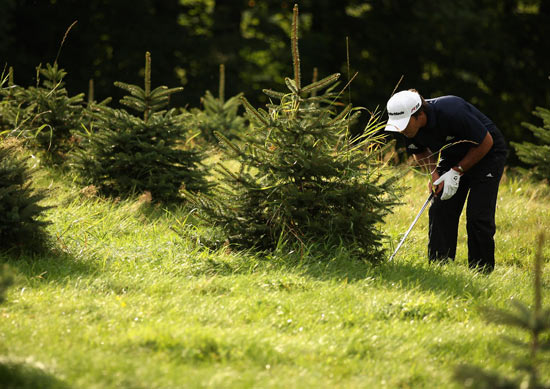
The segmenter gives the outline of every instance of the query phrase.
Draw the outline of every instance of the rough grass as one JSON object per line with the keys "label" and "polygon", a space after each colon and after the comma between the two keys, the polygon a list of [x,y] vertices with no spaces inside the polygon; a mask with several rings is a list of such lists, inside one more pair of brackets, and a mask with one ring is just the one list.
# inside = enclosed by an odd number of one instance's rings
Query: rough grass
{"label": "rough grass", "polygon": [[[457,262],[446,266],[426,264],[427,214],[423,216],[393,262],[376,266],[348,258],[345,248],[326,250],[321,254],[290,252],[282,246],[279,252],[267,255],[205,249],[199,240],[210,232],[208,228],[181,224],[187,213],[183,209],[166,212],[141,200],[116,202],[83,195],[59,178],[42,177],[40,185],[57,187],[51,200],[58,207],[48,212],[53,248],[49,254],[16,258],[10,253],[0,253],[0,260],[9,264],[16,274],[15,284],[7,294],[7,301],[0,308],[0,381],[13,383],[13,387],[82,388],[211,388],[282,387],[357,388],[362,387],[415,388],[456,387],[451,377],[455,366],[461,363],[475,364],[508,375],[518,374],[507,356],[515,350],[500,338],[503,334],[517,336],[506,327],[486,324],[477,308],[487,305],[506,308],[512,299],[532,302],[531,267],[537,233],[550,227],[549,188],[510,176],[503,181],[497,213],[497,268],[489,277],[469,271],[466,265],[465,229],[462,225]],[[394,247],[426,198],[426,180],[410,174],[403,202],[381,227],[389,235],[388,252]],[[549,305],[548,290],[550,282],[547,263],[543,277],[544,304]],[[548,243],[543,254],[550,258],[550,248]],[[550,369],[541,369],[548,382]]]}

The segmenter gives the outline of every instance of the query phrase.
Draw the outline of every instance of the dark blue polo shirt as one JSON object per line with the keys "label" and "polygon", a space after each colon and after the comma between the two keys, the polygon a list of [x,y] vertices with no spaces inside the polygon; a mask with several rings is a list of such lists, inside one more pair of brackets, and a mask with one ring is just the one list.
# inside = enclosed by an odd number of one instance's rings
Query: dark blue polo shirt
{"label": "dark blue polo shirt", "polygon": [[433,152],[436,159],[441,150],[440,170],[445,171],[457,165],[471,147],[475,147],[481,143],[489,131],[493,139],[493,146],[487,154],[472,170],[494,162],[503,164],[506,158],[507,149],[503,135],[492,121],[471,104],[459,97],[453,96],[444,96],[426,100],[428,106],[425,110],[427,117],[427,124],[419,130],[416,136],[412,139],[406,138],[406,145],[408,154],[416,154],[424,151],[428,148]]}

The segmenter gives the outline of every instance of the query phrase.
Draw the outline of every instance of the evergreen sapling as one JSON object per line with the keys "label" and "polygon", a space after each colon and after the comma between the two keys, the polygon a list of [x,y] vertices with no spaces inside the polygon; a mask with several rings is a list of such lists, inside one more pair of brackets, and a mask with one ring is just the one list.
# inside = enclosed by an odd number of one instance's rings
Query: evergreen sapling
{"label": "evergreen sapling", "polygon": [[[294,78],[286,78],[287,92],[263,90],[272,100],[266,110],[254,108],[245,97],[242,101],[251,122],[251,130],[244,138],[244,143],[233,142],[221,133],[217,133],[224,153],[224,159],[217,169],[222,178],[214,196],[186,194],[187,198],[197,206],[200,215],[211,223],[222,227],[231,243],[241,247],[251,247],[270,250],[287,241],[300,245],[321,242],[329,246],[345,245],[368,260],[377,261],[383,257],[381,245],[382,234],[378,226],[393,204],[392,193],[394,182],[392,178],[383,179],[377,156],[382,140],[377,134],[381,127],[376,117],[372,117],[364,133],[356,139],[350,139],[349,124],[356,119],[360,110],[349,105],[343,108],[335,91],[340,74],[334,74],[302,87],[300,73],[297,30],[298,9],[295,5],[293,19],[292,46]],[[235,160],[239,163],[237,169],[230,168]]]}
{"label": "evergreen sapling", "polygon": [[238,94],[226,100],[225,97],[225,68],[223,64],[220,67],[220,77],[218,97],[215,97],[210,91],[206,91],[205,96],[201,98],[202,110],[197,109],[193,111],[193,124],[196,129],[200,130],[202,138],[210,143],[216,142],[215,132],[219,132],[229,139],[239,139],[246,128],[246,123],[245,118],[239,115],[239,109],[241,105],[240,98],[243,94]]}
{"label": "evergreen sapling", "polygon": [[42,216],[47,207],[39,204],[46,196],[45,192],[34,190],[31,184],[32,172],[27,163],[29,157],[21,157],[22,151],[20,142],[11,137],[0,140],[0,249],[9,249],[38,250],[43,249],[46,238],[46,233],[44,229],[48,222],[44,221]]}
{"label": "evergreen sapling", "polygon": [[18,137],[22,137],[28,140],[30,144],[45,152],[48,161],[57,164],[64,162],[66,155],[74,146],[73,132],[81,126],[83,111],[83,93],[70,97],[65,87],[64,79],[67,73],[55,63],[53,65],[47,64],[45,68],[37,67],[37,86],[25,88],[13,84],[13,73],[10,77],[10,85],[2,93],[3,97],[7,102],[2,109],[2,122],[10,127],[10,133]]}
{"label": "evergreen sapling", "polygon": [[129,93],[120,101],[123,105],[141,113],[141,117],[131,114],[124,109],[113,109],[103,104],[93,105],[92,113],[93,121],[91,127],[81,134],[82,138],[81,147],[75,154],[72,165],[79,173],[79,179],[83,184],[96,186],[104,195],[125,197],[150,191],[154,202],[181,202],[180,189],[183,187],[192,192],[207,191],[209,186],[205,178],[205,169],[202,163],[204,156],[202,152],[190,148],[188,144],[186,116],[182,114],[177,114],[175,109],[165,110],[171,95],[184,89],[161,86],[151,90],[151,81],[150,54],[146,52],[145,88],[116,81],[115,85]]}
{"label": "evergreen sapling", "polygon": [[543,120],[543,126],[538,126],[528,123],[522,123],[523,126],[533,133],[538,140],[537,144],[526,142],[521,143],[511,142],[511,145],[515,148],[518,158],[523,162],[533,167],[532,171],[537,178],[542,179],[550,180],[550,110],[538,106],[532,114]]}

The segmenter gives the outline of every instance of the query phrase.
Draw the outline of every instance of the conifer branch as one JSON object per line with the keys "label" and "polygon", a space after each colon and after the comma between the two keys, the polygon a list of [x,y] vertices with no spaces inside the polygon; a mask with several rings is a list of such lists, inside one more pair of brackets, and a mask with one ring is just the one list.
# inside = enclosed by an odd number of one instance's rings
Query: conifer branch
{"label": "conifer branch", "polygon": [[295,81],[296,80],[294,80],[287,77],[285,78],[285,82],[290,91],[294,94],[298,94],[299,93],[299,89]]}
{"label": "conifer branch", "polygon": [[263,93],[267,95],[268,97],[275,98],[280,100],[285,97],[285,93],[274,91],[270,89],[263,89]]}
{"label": "conifer branch", "polygon": [[228,176],[232,178],[236,181],[240,181],[239,177],[237,176],[232,172],[224,166],[220,164],[217,166],[221,169],[220,172],[224,173]]}
{"label": "conifer branch", "polygon": [[163,103],[168,103],[168,100],[169,96],[175,93],[183,91],[184,87],[179,87],[169,88],[165,86],[160,86],[151,91],[149,96],[151,101],[156,100],[163,100]]}
{"label": "conifer branch", "polygon": [[264,119],[260,113],[249,103],[247,99],[244,96],[240,98],[242,103],[245,108],[245,109],[250,116],[256,119],[262,124],[267,126],[269,124],[266,119]]}
{"label": "conifer branch", "polygon": [[333,125],[344,119],[348,113],[352,110],[352,105],[351,103],[347,105],[345,109],[341,112],[328,123],[329,127],[331,125]]}
{"label": "conifer branch", "polygon": [[302,92],[307,93],[311,92],[315,92],[325,87],[339,79],[340,75],[340,73],[336,73],[317,81],[313,82],[302,89]]}
{"label": "conifer branch", "polygon": [[226,137],[221,133],[218,131],[214,131],[214,135],[220,140],[224,142],[224,143],[232,149],[234,150],[237,155],[241,155],[242,153],[240,149],[236,146]]}
{"label": "conifer branch", "polygon": [[115,81],[113,84],[119,88],[123,89],[130,93],[131,95],[136,97],[140,99],[145,99],[145,93],[143,89],[141,87],[134,85],[118,81]]}

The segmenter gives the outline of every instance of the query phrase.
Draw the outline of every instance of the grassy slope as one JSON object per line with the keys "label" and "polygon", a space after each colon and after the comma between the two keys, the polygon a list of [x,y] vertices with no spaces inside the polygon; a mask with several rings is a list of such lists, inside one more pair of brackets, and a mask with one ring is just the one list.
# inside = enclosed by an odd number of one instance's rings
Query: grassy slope
{"label": "grassy slope", "polygon": [[[425,261],[427,214],[420,220],[394,262],[374,267],[359,261],[349,261],[344,250],[327,252],[324,258],[285,252],[266,258],[244,253],[207,252],[198,245],[193,228],[187,229],[188,239],[173,232],[185,215],[145,212],[139,202],[113,202],[83,198],[70,188],[58,189],[55,198],[58,207],[50,212],[50,234],[57,238],[57,251],[40,258],[15,259],[4,253],[0,257],[14,268],[18,277],[0,310],[0,355],[6,356],[23,382],[42,382],[42,386],[88,388],[261,387],[453,387],[452,368],[463,361],[514,375],[513,363],[499,354],[512,351],[498,336],[510,331],[505,327],[485,324],[476,309],[482,305],[506,307],[512,299],[532,302],[530,265],[533,257],[535,234],[550,227],[549,192],[544,186],[506,178],[502,186],[497,214],[497,270],[488,277],[470,272],[466,266],[465,230],[462,225],[457,263],[446,266],[430,266]],[[425,199],[425,181],[409,175],[411,188],[384,227],[394,246]],[[546,264],[543,289],[548,290],[550,278]],[[550,248],[547,244],[544,257],[550,257]]]}

